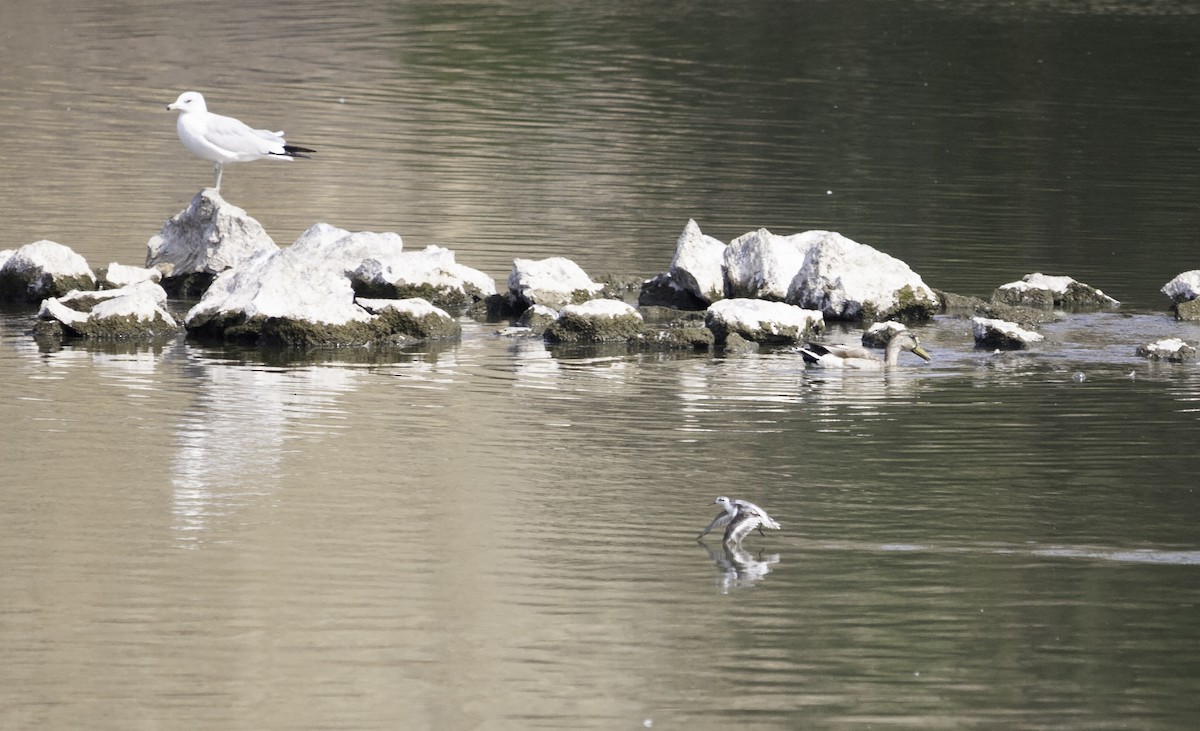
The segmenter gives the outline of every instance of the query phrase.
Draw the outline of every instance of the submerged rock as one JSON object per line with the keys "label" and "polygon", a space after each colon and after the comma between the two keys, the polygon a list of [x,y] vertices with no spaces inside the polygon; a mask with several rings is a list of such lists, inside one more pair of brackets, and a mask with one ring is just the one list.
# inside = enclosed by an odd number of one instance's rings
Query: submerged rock
{"label": "submerged rock", "polygon": [[1200,270],[1191,270],[1178,275],[1162,287],[1160,291],[1171,299],[1172,309],[1178,319],[1191,321],[1200,319]]}
{"label": "submerged rock", "polygon": [[861,244],[834,232],[813,231],[806,233],[809,249],[803,265],[790,284],[785,301],[802,307],[820,310],[826,318],[848,320],[860,319],[867,322],[891,319],[921,321],[929,319],[941,307],[938,297],[906,263],[865,244]]}
{"label": "submerged rock", "polygon": [[1153,361],[1165,361],[1177,363],[1185,362],[1194,358],[1197,350],[1178,337],[1161,340],[1144,345],[1139,345],[1136,350],[1136,355],[1147,358]]}
{"label": "submerged rock", "polygon": [[994,348],[1004,350],[1012,350],[1028,348],[1029,344],[1042,341],[1045,337],[1038,333],[1024,329],[1015,323],[993,319],[977,317],[972,318],[974,339],[977,347]]}
{"label": "submerged rock", "polygon": [[549,341],[559,343],[589,343],[627,341],[635,339],[646,330],[643,318],[634,307],[618,300],[596,299],[577,304],[567,305],[560,310],[556,319],[546,332],[546,337]]}
{"label": "submerged rock", "polygon": [[513,268],[508,279],[509,299],[514,309],[520,311],[535,304],[543,304],[557,309],[569,304],[576,304],[595,298],[603,288],[602,284],[593,281],[574,261],[561,257],[553,257],[541,260],[514,259]]}
{"label": "submerged rock", "polygon": [[39,312],[40,327],[36,328],[39,334],[48,333],[47,323],[54,322],[60,329],[60,334],[95,339],[120,339],[153,337],[176,332],[181,328],[165,307],[167,296],[165,290],[154,282],[144,281],[121,289],[83,292],[75,291],[61,298],[48,298],[42,302]]}
{"label": "submerged rock", "polygon": [[783,301],[787,298],[790,285],[803,265],[815,239],[810,232],[788,236],[777,236],[764,228],[744,234],[732,241],[724,251],[723,262],[725,273],[725,295],[731,298],[750,298]]}
{"label": "submerged rock", "polygon": [[195,196],[188,207],[167,221],[160,232],[148,240],[145,266],[161,272],[163,285],[168,291],[185,295],[194,295],[202,293],[216,276],[253,258],[279,250],[260,224],[242,209],[225,201],[215,189],[205,189]]}
{"label": "submerged rock", "polygon": [[676,243],[675,255],[667,274],[675,285],[706,306],[725,297],[725,262],[726,244],[712,237],[704,235],[695,221],[690,218]]}
{"label": "submerged rock", "polygon": [[804,309],[787,303],[745,298],[734,298],[719,301],[710,306],[706,312],[705,325],[714,333],[717,344],[726,347],[731,337],[735,335],[746,340],[769,345],[788,345],[793,344],[822,330],[825,323],[820,312]]}
{"label": "submerged rock", "polygon": [[1121,303],[1100,290],[1066,276],[1050,276],[1038,273],[1024,275],[1022,280],[1001,285],[993,294],[993,301],[1006,305],[1044,309],[1060,308],[1072,311],[1083,310],[1116,309]]}
{"label": "submerged rock", "polygon": [[73,290],[90,290],[96,287],[97,279],[84,258],[65,245],[47,240],[41,240],[21,247],[8,255],[0,268],[0,300],[36,303],[48,298],[61,296]]}

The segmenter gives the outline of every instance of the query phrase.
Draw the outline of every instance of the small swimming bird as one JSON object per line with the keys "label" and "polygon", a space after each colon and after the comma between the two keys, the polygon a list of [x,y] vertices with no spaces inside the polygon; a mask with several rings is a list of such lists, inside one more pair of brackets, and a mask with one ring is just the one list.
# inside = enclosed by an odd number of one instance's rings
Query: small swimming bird
{"label": "small swimming bird", "polygon": [[185,147],[200,158],[214,162],[215,172],[214,188],[219,191],[224,163],[252,161],[262,158],[289,160],[296,157],[305,158],[315,150],[286,143],[283,132],[253,129],[237,119],[208,112],[204,98],[199,92],[188,91],[179,95],[176,101],[168,105],[166,109],[180,112],[177,122],[177,134]]}
{"label": "small swimming bird", "polygon": [[697,536],[697,540],[701,539],[713,529],[726,526],[723,541],[726,545],[740,546],[742,540],[747,534],[756,529],[763,535],[762,528],[778,530],[781,526],[758,506],[745,500],[732,500],[722,495],[713,502],[723,507],[723,511]]}
{"label": "small swimming bird", "polygon": [[861,346],[839,345],[825,345],[814,343],[808,343],[798,350],[806,363],[831,368],[879,370],[896,366],[901,349],[909,351],[926,361],[930,361],[931,357],[920,344],[917,336],[908,331],[900,331],[891,337],[886,348],[885,356],[882,360],[877,354]]}

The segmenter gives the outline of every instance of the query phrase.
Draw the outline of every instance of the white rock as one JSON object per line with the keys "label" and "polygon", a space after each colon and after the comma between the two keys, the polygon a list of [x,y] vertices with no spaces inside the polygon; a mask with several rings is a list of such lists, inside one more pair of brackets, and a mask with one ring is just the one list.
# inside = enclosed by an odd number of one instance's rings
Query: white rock
{"label": "white rock", "polygon": [[976,343],[981,345],[986,344],[995,345],[999,347],[1023,347],[1028,344],[1042,341],[1045,337],[1039,333],[1021,328],[1018,324],[997,319],[972,317],[973,333]]}
{"label": "white rock", "polygon": [[421,317],[432,314],[452,319],[450,314],[422,298],[389,299],[357,298],[357,303],[368,311],[377,314],[384,310],[389,309],[410,314],[416,317]]}
{"label": "white rock", "polygon": [[642,320],[641,314],[632,306],[622,301],[609,299],[594,299],[579,304],[565,305],[559,313],[559,318],[568,315],[575,315],[585,317],[607,317],[612,318],[624,316],[634,316]]}
{"label": "white rock", "polygon": [[111,287],[119,288],[145,281],[156,282],[161,280],[162,275],[160,270],[129,266],[118,263],[112,261],[103,273],[104,282]]}
{"label": "white rock", "polygon": [[454,252],[445,248],[431,245],[420,251],[405,252],[388,260],[369,258],[362,261],[353,272],[353,278],[373,287],[388,285],[398,287],[427,285],[436,289],[457,291],[463,295],[482,298],[496,293],[494,279],[481,272],[456,262]]}
{"label": "white rock", "polygon": [[257,256],[279,249],[259,224],[242,209],[227,202],[214,189],[205,189],[195,196],[188,208],[177,214],[165,223],[160,233],[152,237],[147,244],[146,267],[158,269],[164,277],[179,277],[195,273],[218,274]]}
{"label": "white rock", "polygon": [[571,260],[561,257],[552,257],[543,260],[514,259],[514,264],[508,279],[509,297],[525,305],[542,304],[553,307],[559,307],[571,303],[576,293],[581,291],[593,296],[602,289],[603,285],[593,282],[583,269]]}
{"label": "white rock", "polygon": [[724,258],[727,247],[725,243],[703,234],[695,221],[690,218],[677,241],[674,257],[669,270],[672,283],[707,303],[711,303],[725,297],[725,269]]}
{"label": "white rock", "polygon": [[45,298],[62,294],[72,289],[95,289],[96,277],[82,257],[66,246],[49,240],[41,240],[21,247],[6,257],[0,268],[0,300],[39,302]]}
{"label": "white rock", "polygon": [[1196,349],[1178,337],[1160,340],[1146,345],[1139,346],[1136,350],[1137,355],[1156,361],[1163,360],[1180,363],[1192,359],[1195,355]]}
{"label": "white rock", "polygon": [[398,234],[391,232],[382,233],[366,232],[353,233],[326,223],[318,223],[309,227],[289,248],[294,252],[323,262],[331,268],[349,274],[353,272],[367,259],[373,259],[387,265],[396,263],[403,252],[403,241]]}
{"label": "white rock", "polygon": [[319,260],[285,249],[257,257],[217,277],[198,304],[189,311],[185,321],[190,326],[219,314],[242,313],[248,318],[277,317],[330,325],[369,321],[372,316],[354,302],[354,293],[349,278]]}
{"label": "white rock", "polygon": [[1181,273],[1164,285],[1160,291],[1176,303],[1187,301],[1200,297],[1200,269]]}
{"label": "white rock", "polygon": [[117,289],[97,290],[74,290],[57,299],[64,304],[71,306],[80,301],[90,303],[133,295],[150,298],[158,305],[165,305],[168,298],[166,291],[155,281],[144,280]]}
{"label": "white rock", "polygon": [[715,302],[706,310],[706,325],[723,340],[726,334],[735,332],[745,338],[759,342],[794,342],[804,337],[807,333],[824,325],[822,314],[817,311],[804,309],[786,303],[766,300],[742,298],[733,298]]}
{"label": "white rock", "polygon": [[865,244],[861,244],[834,232],[812,230],[806,234],[811,244],[803,265],[789,285],[786,301],[803,307],[821,310],[826,317],[841,319],[858,319],[868,310],[873,314],[888,313],[901,304],[899,293],[905,288],[909,289],[914,302],[921,303],[931,312],[939,306],[937,296],[906,263]]}
{"label": "white rock", "polygon": [[47,320],[54,319],[66,325],[71,326],[82,324],[88,320],[88,314],[71,308],[64,304],[57,298],[47,298],[41,302],[38,314],[39,319]]}
{"label": "white rock", "polygon": [[731,296],[739,298],[761,298],[782,301],[786,299],[791,284],[803,265],[810,248],[816,242],[815,231],[785,236],[778,236],[764,229],[745,234],[733,240],[724,251],[723,261],[726,290]]}
{"label": "white rock", "polygon": [[[126,317],[131,316],[140,321],[147,322],[160,318],[171,327],[177,327],[175,320],[162,306],[155,293],[146,289],[138,289],[130,288],[126,294],[97,303],[88,316],[89,321],[97,321],[112,317]],[[154,285],[160,292],[163,288]],[[163,301],[165,301],[165,291],[163,291]]]}
{"label": "white rock", "polygon": [[[1032,273],[1024,276],[1020,281],[1003,284],[998,289],[1001,296],[1006,292],[1023,293],[1034,291],[1044,291],[1050,293],[1055,304],[1062,304],[1073,287],[1075,292],[1072,298],[1077,306],[1082,303],[1078,301],[1086,298],[1088,305],[1100,307],[1118,307],[1120,303],[1100,290],[1080,282],[1068,276],[1045,275],[1041,273]],[[1018,297],[1016,302],[1002,296],[1001,300],[1009,304],[1021,304]]]}
{"label": "white rock", "polygon": [[6,250],[0,250],[0,269],[2,269],[7,261],[14,255],[16,250],[8,249]]}

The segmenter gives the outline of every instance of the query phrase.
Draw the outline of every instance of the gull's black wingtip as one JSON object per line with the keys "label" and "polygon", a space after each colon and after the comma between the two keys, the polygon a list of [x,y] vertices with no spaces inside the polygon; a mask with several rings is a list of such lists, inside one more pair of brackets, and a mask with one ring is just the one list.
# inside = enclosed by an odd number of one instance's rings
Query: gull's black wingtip
{"label": "gull's black wingtip", "polygon": [[284,153],[288,156],[302,158],[310,158],[310,155],[300,153],[315,153],[316,150],[294,145],[284,145]]}

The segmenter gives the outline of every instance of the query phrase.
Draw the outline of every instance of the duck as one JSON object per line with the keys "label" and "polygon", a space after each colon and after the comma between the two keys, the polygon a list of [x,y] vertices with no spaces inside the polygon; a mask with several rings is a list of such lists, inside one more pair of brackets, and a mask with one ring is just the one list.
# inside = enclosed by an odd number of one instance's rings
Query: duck
{"label": "duck", "polygon": [[864,347],[848,345],[826,345],[815,343],[808,343],[798,351],[807,364],[831,368],[870,370],[880,370],[897,366],[899,354],[902,350],[909,351],[926,361],[931,361],[931,356],[920,344],[917,336],[909,331],[905,330],[897,333],[890,338],[882,359],[875,353]]}
{"label": "duck", "polygon": [[722,506],[723,511],[698,535],[696,540],[700,540],[711,531],[720,527],[725,527],[723,542],[726,546],[739,546],[746,535],[756,529],[763,535],[762,528],[780,530],[780,525],[761,508],[753,503],[738,499],[732,500],[725,496],[719,496],[713,503]]}

